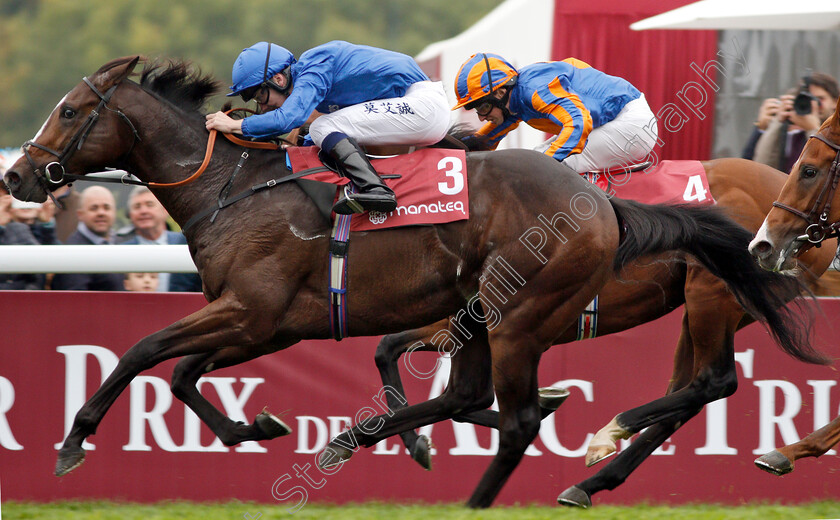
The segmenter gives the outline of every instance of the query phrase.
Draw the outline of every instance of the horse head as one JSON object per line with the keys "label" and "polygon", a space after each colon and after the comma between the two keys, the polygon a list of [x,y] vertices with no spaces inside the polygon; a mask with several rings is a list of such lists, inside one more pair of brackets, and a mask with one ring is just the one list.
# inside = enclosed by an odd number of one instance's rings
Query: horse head
{"label": "horse head", "polygon": [[767,217],[749,247],[750,252],[763,268],[776,271],[788,271],[794,269],[797,263],[796,257],[804,251],[813,246],[819,247],[822,241],[837,234],[840,227],[840,203],[837,199],[840,179],[840,103],[835,112],[808,141]]}
{"label": "horse head", "polygon": [[103,66],[93,75],[85,78],[60,100],[34,138],[22,146],[23,156],[10,167],[3,178],[13,195],[18,199],[39,202],[45,201],[48,193],[69,182],[68,173],[86,174],[116,164],[129,153],[138,138],[135,127],[123,112],[108,105],[117,95],[117,88],[132,72],[140,59],[137,55],[113,60]]}

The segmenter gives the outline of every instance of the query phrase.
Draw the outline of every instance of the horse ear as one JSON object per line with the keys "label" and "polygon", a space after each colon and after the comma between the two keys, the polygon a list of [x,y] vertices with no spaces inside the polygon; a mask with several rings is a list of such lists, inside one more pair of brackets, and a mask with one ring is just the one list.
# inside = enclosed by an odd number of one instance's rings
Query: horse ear
{"label": "horse ear", "polygon": [[104,90],[119,83],[131,74],[141,58],[138,54],[137,56],[130,56],[116,59],[102,66],[95,74],[96,82]]}

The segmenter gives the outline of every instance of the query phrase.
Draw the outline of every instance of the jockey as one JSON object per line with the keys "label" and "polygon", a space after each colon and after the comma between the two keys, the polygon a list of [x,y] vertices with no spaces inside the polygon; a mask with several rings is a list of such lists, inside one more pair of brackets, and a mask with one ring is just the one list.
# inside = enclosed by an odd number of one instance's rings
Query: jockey
{"label": "jockey", "polygon": [[309,134],[315,144],[336,161],[339,169],[359,188],[359,194],[346,192],[333,208],[334,213],[347,214],[371,210],[389,212],[396,208],[395,194],[377,174],[360,145],[434,144],[446,136],[450,115],[445,91],[441,83],[431,81],[411,57],[391,51],[339,41],[333,41],[305,51],[297,61],[291,52],[279,45],[260,42],[243,50],[234,63],[232,72],[233,84],[229,96],[240,95],[244,101],[256,100],[260,114],[236,121],[219,111],[206,117],[206,129],[239,133],[250,138],[264,138],[283,135],[311,120]]}
{"label": "jockey", "polygon": [[556,159],[579,173],[629,165],[644,160],[654,147],[658,133],[656,119],[641,92],[624,79],[608,75],[573,57],[559,62],[542,62],[523,67],[518,71],[499,55],[480,53],[474,55],[461,66],[455,81],[455,90],[458,101],[454,108],[475,109],[480,120],[487,123],[475,133],[494,149],[502,139],[522,121],[539,130],[556,135],[535,149]]}

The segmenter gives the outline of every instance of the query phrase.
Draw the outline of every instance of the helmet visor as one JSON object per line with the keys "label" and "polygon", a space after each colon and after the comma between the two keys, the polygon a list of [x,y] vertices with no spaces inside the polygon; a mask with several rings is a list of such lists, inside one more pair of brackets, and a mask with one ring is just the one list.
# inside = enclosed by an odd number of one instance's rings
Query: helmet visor
{"label": "helmet visor", "polygon": [[493,109],[497,107],[501,108],[500,101],[492,94],[484,97],[463,106],[465,110],[476,110],[477,116],[486,117]]}
{"label": "helmet visor", "polygon": [[263,84],[259,84],[252,87],[250,87],[239,92],[240,96],[244,102],[248,102],[252,100],[256,96],[258,92],[263,86]]}

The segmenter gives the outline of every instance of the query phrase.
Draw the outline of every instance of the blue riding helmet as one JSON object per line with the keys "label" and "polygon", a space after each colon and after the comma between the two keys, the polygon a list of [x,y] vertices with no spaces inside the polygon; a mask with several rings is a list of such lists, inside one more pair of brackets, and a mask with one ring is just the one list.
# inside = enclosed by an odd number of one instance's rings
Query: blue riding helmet
{"label": "blue riding helmet", "polygon": [[235,62],[232,69],[233,84],[230,88],[232,92],[226,96],[234,96],[249,88],[259,85],[288,67],[296,61],[294,55],[284,47],[266,42],[258,42],[240,53]]}

